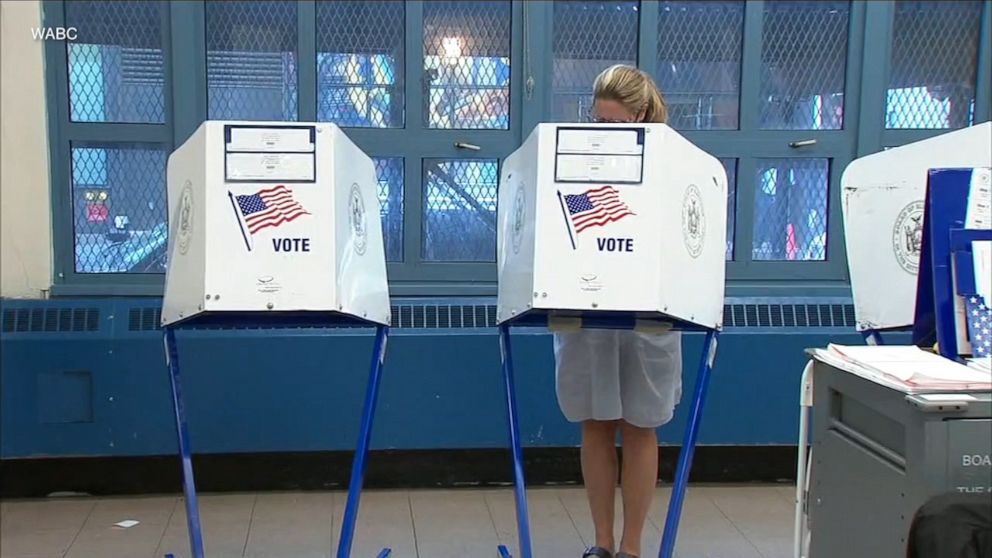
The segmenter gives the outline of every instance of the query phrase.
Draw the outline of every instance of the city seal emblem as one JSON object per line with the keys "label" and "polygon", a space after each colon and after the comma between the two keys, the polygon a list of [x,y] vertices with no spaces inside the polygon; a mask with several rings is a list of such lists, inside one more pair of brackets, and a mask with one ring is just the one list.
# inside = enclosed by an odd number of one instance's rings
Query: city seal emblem
{"label": "city seal emblem", "polygon": [[515,254],[519,252],[520,246],[522,241],[523,231],[526,221],[526,205],[524,187],[521,182],[517,188],[514,202],[512,222],[512,247]]}
{"label": "city seal emblem", "polygon": [[179,203],[177,216],[178,220],[177,227],[177,245],[180,253],[185,255],[189,248],[192,239],[194,222],[192,185],[191,181],[187,180],[181,193]]}
{"label": "city seal emblem", "polygon": [[922,248],[923,232],[924,201],[915,201],[903,207],[896,219],[892,231],[892,246],[894,255],[900,266],[909,274],[914,274],[918,272],[920,256]]}
{"label": "city seal emblem", "polygon": [[359,255],[364,255],[367,247],[367,220],[365,204],[361,189],[357,183],[352,186],[349,198],[349,218],[353,234],[354,250]]}
{"label": "city seal emblem", "polygon": [[685,247],[692,258],[697,258],[701,254],[705,239],[706,227],[704,208],[701,194],[699,189],[695,184],[690,184],[685,193],[683,201],[681,225]]}

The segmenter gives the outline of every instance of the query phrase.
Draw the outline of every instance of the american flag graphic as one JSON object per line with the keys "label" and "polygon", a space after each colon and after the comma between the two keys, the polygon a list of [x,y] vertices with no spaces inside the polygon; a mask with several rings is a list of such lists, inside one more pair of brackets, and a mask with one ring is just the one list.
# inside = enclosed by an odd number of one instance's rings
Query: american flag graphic
{"label": "american flag graphic", "polygon": [[563,196],[576,233],[579,233],[588,228],[605,225],[631,215],[635,215],[619,197],[619,193],[613,186],[605,186],[589,190],[581,194]]}
{"label": "american flag graphic", "polygon": [[254,194],[235,196],[237,205],[243,216],[249,233],[253,234],[268,227],[276,227],[284,223],[292,221],[301,216],[310,214],[293,198],[292,192],[285,185],[280,185],[261,190]]}
{"label": "american flag graphic", "polygon": [[992,311],[985,302],[983,297],[975,295],[965,296],[968,331],[974,357],[989,357],[992,353]]}

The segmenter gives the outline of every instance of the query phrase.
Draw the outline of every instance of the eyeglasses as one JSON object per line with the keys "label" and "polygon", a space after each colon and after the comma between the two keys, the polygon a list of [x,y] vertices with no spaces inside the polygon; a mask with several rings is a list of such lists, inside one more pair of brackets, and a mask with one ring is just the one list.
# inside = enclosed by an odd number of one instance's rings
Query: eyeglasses
{"label": "eyeglasses", "polygon": [[585,121],[589,123],[619,124],[629,124],[635,121],[631,119],[611,119],[598,117],[592,109],[586,115]]}

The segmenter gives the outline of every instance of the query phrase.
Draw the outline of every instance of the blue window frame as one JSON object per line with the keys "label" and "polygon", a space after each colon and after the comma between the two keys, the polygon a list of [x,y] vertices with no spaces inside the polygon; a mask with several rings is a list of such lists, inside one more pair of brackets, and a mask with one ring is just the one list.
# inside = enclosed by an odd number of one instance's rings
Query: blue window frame
{"label": "blue window frame", "polygon": [[334,121],[375,160],[388,268],[394,294],[494,294],[495,203],[500,161],[541,121],[582,121],[589,110],[592,78],[610,63],[634,63],[654,76],[669,103],[670,125],[722,160],[729,175],[727,263],[730,283],[780,285],[792,280],[842,286],[847,278],[837,191],[841,171],[852,158],[990,118],[990,51],[990,3],[965,1],[671,0],[442,1],[358,0],[161,1],[45,0],[44,25],[77,27],[78,41],[45,43],[55,234],[55,294],[160,294],[167,239],[164,172],[166,156],[206,118]]}
{"label": "blue window frame", "polygon": [[744,3],[739,1],[664,1],[659,3],[656,80],[664,89],[669,109],[670,121],[674,127],[684,130],[734,130],[739,128],[740,80],[744,14]]}
{"label": "blue window frame", "polygon": [[977,52],[981,33],[982,3],[973,1],[899,1],[894,7],[889,71],[885,102],[886,108],[885,128],[890,129],[947,129],[964,127],[974,123],[976,78],[978,58],[971,54]]}
{"label": "blue window frame", "polygon": [[552,13],[553,38],[552,45],[551,120],[563,122],[585,122],[592,105],[591,84],[598,74],[611,65],[619,63],[637,65],[638,43],[638,1],[589,2],[580,0],[554,1]]}
{"label": "blue window frame", "polygon": [[317,120],[333,122],[347,127],[402,128],[405,123],[404,87],[405,79],[405,4],[399,1],[371,2],[361,0],[319,1],[316,5]]}
{"label": "blue window frame", "polygon": [[299,62],[297,53],[298,27],[298,2],[285,0],[206,0],[204,7],[205,20],[208,118],[214,120],[264,120],[275,121],[298,120],[298,74]]}

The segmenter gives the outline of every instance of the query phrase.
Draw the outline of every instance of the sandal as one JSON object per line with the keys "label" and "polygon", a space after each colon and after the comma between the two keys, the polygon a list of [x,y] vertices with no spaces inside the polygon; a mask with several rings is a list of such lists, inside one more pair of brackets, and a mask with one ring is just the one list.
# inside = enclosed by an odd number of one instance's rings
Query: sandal
{"label": "sandal", "polygon": [[601,547],[591,547],[585,551],[581,558],[613,558],[613,555],[607,550]]}

